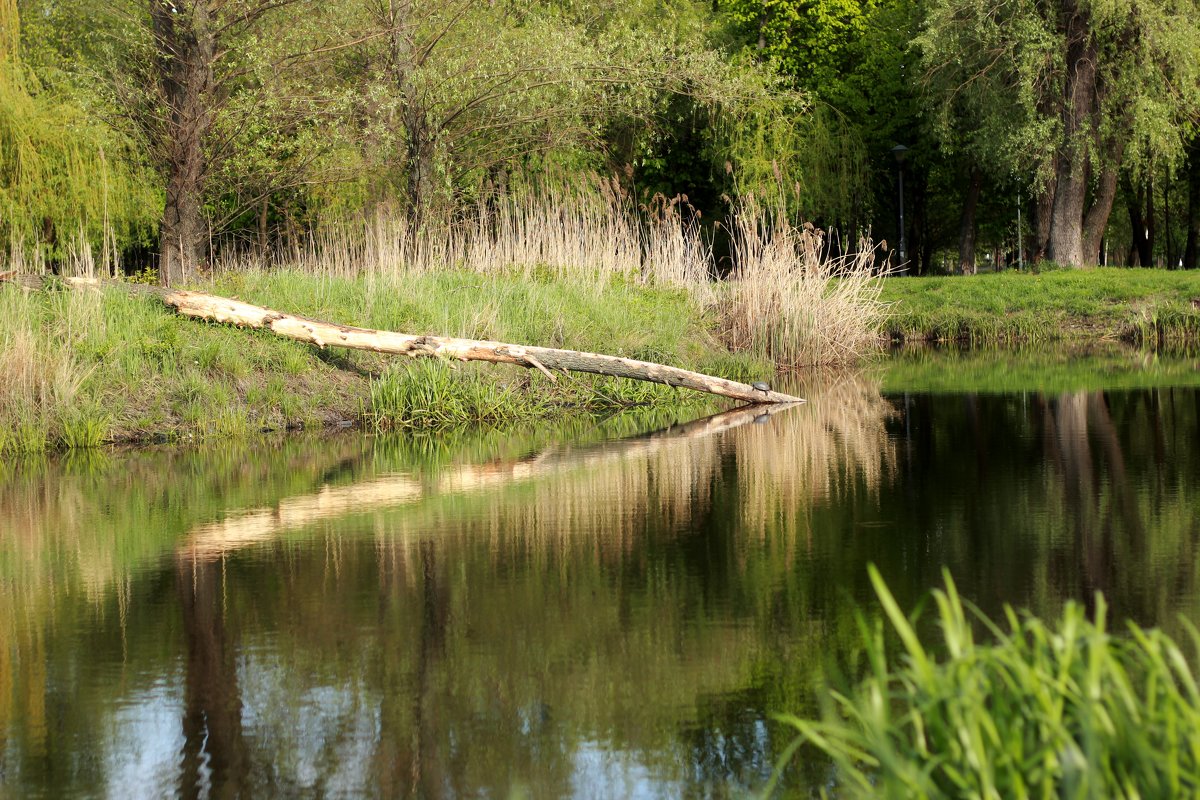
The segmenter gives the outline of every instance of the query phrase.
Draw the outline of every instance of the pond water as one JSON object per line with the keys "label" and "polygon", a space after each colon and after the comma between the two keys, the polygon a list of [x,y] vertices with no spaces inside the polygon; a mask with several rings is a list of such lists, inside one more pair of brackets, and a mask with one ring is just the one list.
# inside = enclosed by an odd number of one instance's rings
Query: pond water
{"label": "pond water", "polygon": [[[864,375],[822,377],[800,387],[811,402],[779,413],[738,411],[692,420],[629,414],[541,431],[409,439],[349,435],[276,439],[202,449],[89,453],[64,459],[11,461],[0,468],[0,797],[321,796],[669,797],[735,795],[762,785],[791,736],[770,717],[777,712],[815,713],[814,690],[823,667],[852,663],[857,641],[855,607],[872,608],[866,565],[875,562],[905,607],[913,607],[948,568],[963,593],[993,613],[1008,603],[1045,613],[1103,590],[1117,616],[1178,630],[1179,615],[1200,621],[1200,407],[1196,361],[1121,354],[1092,356],[918,354],[905,354]],[[788,788],[803,795],[827,778],[823,763],[809,753],[787,775]]]}

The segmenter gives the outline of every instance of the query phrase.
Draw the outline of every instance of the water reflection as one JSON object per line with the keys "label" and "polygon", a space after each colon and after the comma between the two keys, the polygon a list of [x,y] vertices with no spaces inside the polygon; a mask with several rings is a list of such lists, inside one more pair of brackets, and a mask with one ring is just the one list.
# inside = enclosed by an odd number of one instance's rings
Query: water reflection
{"label": "water reflection", "polygon": [[[114,454],[100,460],[13,467],[0,487],[0,794],[84,794],[131,785],[152,796],[235,796],[239,794],[720,796],[759,784],[783,746],[768,714],[811,709],[813,678],[831,656],[846,658],[857,640],[852,604],[869,596],[863,565],[876,561],[906,603],[916,600],[948,565],[966,592],[991,608],[1008,601],[1045,610],[1102,588],[1121,614],[1169,623],[1176,611],[1196,612],[1199,462],[1193,453],[1200,398],[1194,391],[1162,390],[1123,394],[882,396],[870,380],[843,378],[804,388],[811,402],[793,410],[739,411],[685,424],[582,423],[569,431],[456,440],[343,438],[267,442],[213,451]],[[821,765],[799,765],[795,785],[819,782]]]}

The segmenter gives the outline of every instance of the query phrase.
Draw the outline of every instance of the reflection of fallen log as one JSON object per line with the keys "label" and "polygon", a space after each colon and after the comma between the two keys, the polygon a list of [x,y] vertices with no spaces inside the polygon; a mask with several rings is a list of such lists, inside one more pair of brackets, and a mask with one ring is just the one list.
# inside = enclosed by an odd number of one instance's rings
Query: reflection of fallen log
{"label": "reflection of fallen log", "polygon": [[186,561],[200,561],[218,558],[230,552],[267,542],[290,530],[297,530],[319,521],[413,503],[425,497],[440,494],[471,493],[519,481],[543,477],[564,469],[592,469],[604,463],[645,455],[670,443],[707,437],[759,420],[791,407],[783,404],[766,407],[736,409],[645,435],[601,443],[577,449],[554,449],[529,457],[509,461],[455,466],[432,478],[407,474],[388,475],[340,487],[325,486],[313,493],[282,499],[275,507],[253,509],[217,522],[200,525],[188,533],[177,548],[177,557]]}
{"label": "reflection of fallen log", "polygon": [[[554,381],[556,370],[581,372],[651,382],[728,397],[750,403],[775,403],[804,402],[801,398],[717,377],[659,364],[603,354],[489,341],[409,334],[353,327],[287,314],[236,300],[197,292],[113,283],[109,284],[144,294],[153,294],[184,316],[270,331],[282,337],[314,344],[320,347],[332,346],[417,357],[424,356],[471,361],[512,364],[537,369]],[[21,283],[36,286],[42,279],[22,277]],[[67,279],[68,285],[88,285],[87,280]]]}

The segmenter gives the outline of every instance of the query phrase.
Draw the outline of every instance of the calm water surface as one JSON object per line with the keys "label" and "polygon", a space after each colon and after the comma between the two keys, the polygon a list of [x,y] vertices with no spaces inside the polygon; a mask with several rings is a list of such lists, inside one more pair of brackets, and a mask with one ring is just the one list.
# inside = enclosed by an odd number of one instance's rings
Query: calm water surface
{"label": "calm water surface", "polygon": [[[820,668],[855,652],[854,606],[872,599],[864,565],[873,561],[910,608],[949,569],[963,592],[994,612],[1007,602],[1045,613],[1103,590],[1117,615],[1174,628],[1180,615],[1200,619],[1200,392],[1188,387],[1005,393],[903,391],[904,377],[835,379],[807,388],[809,405],[776,414],[737,412],[691,422],[628,416],[548,431],[442,439],[294,438],[199,450],[94,454],[62,460],[11,462],[0,468],[0,797],[320,796],[659,797],[732,795],[761,785],[790,736],[770,719],[773,712],[814,713],[813,686]],[[791,789],[802,794],[825,779],[825,766],[809,757],[787,776]]]}

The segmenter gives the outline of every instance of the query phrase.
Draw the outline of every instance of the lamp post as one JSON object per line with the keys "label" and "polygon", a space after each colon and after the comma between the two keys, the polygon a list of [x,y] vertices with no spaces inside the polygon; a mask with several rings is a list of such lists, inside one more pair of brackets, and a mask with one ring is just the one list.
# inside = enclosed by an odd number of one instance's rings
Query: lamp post
{"label": "lamp post", "polygon": [[906,146],[899,144],[892,148],[891,151],[895,158],[898,166],[899,214],[899,261],[903,266],[907,261],[904,214],[904,165],[908,150]]}

